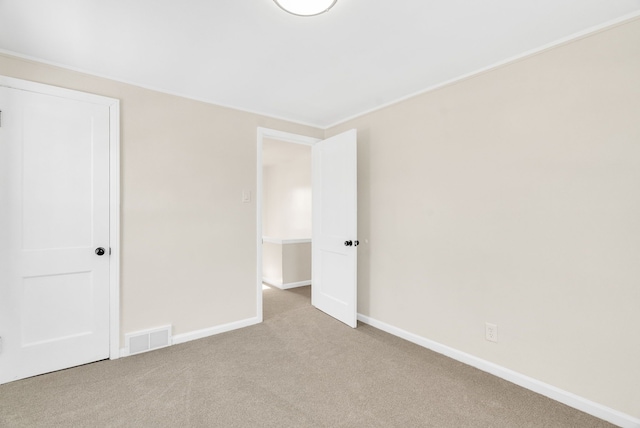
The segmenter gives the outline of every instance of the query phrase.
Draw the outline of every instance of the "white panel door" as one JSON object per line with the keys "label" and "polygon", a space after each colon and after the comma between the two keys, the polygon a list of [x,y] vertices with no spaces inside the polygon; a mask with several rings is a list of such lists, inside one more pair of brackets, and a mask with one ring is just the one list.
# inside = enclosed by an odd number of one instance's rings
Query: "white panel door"
{"label": "white panel door", "polygon": [[[21,90],[0,87],[0,331],[0,384],[6,382],[104,359],[109,357],[109,108],[103,105]],[[104,247],[105,255],[98,256],[96,247]]]}
{"label": "white panel door", "polygon": [[315,144],[312,149],[313,201],[312,262],[312,304],[317,308],[350,326],[355,328],[357,324],[357,161],[356,129],[354,129]]}

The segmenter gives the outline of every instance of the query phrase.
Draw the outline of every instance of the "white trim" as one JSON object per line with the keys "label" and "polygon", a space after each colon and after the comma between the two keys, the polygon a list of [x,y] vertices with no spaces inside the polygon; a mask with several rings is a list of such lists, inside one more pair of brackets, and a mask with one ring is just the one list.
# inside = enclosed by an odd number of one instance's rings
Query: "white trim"
{"label": "white trim", "polygon": [[256,312],[256,317],[260,323],[263,319],[263,309],[262,286],[263,279],[262,258],[262,250],[263,240],[262,231],[263,187],[263,146],[265,138],[303,145],[312,146],[321,139],[286,132],[262,127],[257,127],[256,170],[256,228]]}
{"label": "white trim", "polygon": [[103,96],[75,90],[55,86],[38,82],[10,77],[4,75],[0,75],[0,85],[8,88],[38,93],[65,98],[102,105],[111,106],[119,103],[119,100]]}
{"label": "white trim", "polygon": [[120,123],[119,100],[89,93],[54,86],[0,75],[0,85],[14,89],[67,98],[107,106],[109,110],[109,176],[109,234],[111,254],[109,260],[109,311],[110,315],[109,328],[109,359],[117,359],[120,355],[120,224]]}
{"label": "white trim", "polygon": [[564,404],[624,428],[640,428],[640,420],[630,415],[623,413],[538,380],[485,360],[393,326],[364,315],[358,313],[358,320],[386,332],[476,368]]}
{"label": "white trim", "polygon": [[262,279],[262,283],[275,287],[282,289],[282,285],[283,283],[282,279],[271,278],[267,277],[263,277]]}
{"label": "white trim", "polygon": [[194,331],[173,336],[172,341],[174,345],[183,343],[204,338],[223,333],[261,323],[261,320],[257,317],[247,319],[203,329]]}
{"label": "white trim", "polygon": [[0,49],[0,55],[16,57],[17,58],[40,63],[47,65],[80,73],[91,76],[110,80],[116,82],[165,94],[179,97],[220,107],[260,116],[284,121],[305,126],[323,129],[320,125],[271,114],[218,102],[208,99],[171,91],[148,85],[142,84],[132,81],[118,78],[105,74],[93,72],[82,68],[71,66],[56,62],[4,49]]}
{"label": "white trim", "polygon": [[262,238],[264,243],[270,243],[282,245],[297,244],[306,243],[310,243],[312,242],[311,238],[297,239],[282,239],[270,237],[264,237]]}
{"label": "white trim", "polygon": [[309,280],[296,282],[283,284],[282,281],[264,277],[262,282],[268,285],[284,290],[306,286],[311,285],[313,281]]}
{"label": "white trim", "polygon": [[527,58],[551,49],[592,35],[632,20],[640,16],[640,11],[636,11],[581,31],[519,54],[504,59],[492,64],[448,80],[436,84],[401,97],[386,103],[352,115],[344,119],[341,119],[329,125],[321,127],[322,129],[327,130],[350,121],[410,99],[468,79],[492,70]]}
{"label": "white trim", "polygon": [[[285,142],[310,146],[313,146],[317,142],[321,140],[320,138],[310,137],[286,132],[262,127],[258,127],[258,138],[262,137],[263,138],[273,139]],[[262,163],[260,166],[262,167]]]}
{"label": "white trim", "polygon": [[261,323],[263,320],[263,299],[262,292],[263,260],[262,220],[263,202],[263,143],[264,133],[262,128],[257,128],[256,168],[256,178],[257,182],[256,189],[256,274],[257,289],[256,300],[256,316]]}
{"label": "white trim", "polygon": [[119,100],[114,100],[110,107],[110,217],[110,329],[110,359],[115,359],[119,358],[120,335],[120,217],[121,213],[120,208],[120,107]]}
{"label": "white trim", "polygon": [[282,284],[281,288],[287,290],[285,289],[290,289],[311,285],[313,281],[309,280],[305,280],[307,281],[302,281]]}

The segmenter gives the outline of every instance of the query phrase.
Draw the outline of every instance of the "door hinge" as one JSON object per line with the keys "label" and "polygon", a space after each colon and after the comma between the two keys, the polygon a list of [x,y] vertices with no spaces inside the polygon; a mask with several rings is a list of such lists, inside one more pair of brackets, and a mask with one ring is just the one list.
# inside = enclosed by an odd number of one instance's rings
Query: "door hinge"
{"label": "door hinge", "polygon": [[111,247],[109,247],[109,255],[111,255]]}
{"label": "door hinge", "polygon": [[0,127],[2,127],[2,112],[0,109]]}

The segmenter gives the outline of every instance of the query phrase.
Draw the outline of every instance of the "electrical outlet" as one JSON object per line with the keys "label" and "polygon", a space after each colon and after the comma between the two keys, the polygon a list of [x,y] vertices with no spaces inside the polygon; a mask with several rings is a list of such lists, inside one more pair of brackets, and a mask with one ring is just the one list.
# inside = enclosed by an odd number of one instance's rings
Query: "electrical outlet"
{"label": "electrical outlet", "polygon": [[487,322],[486,324],[485,322],[485,336],[486,340],[493,342],[498,342],[498,329],[497,325],[493,324]]}

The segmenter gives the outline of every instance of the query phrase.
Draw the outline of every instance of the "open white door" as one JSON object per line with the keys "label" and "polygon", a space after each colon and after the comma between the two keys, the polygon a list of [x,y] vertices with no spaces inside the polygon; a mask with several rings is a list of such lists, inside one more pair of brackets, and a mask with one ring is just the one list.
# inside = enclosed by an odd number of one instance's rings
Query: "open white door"
{"label": "open white door", "polygon": [[109,107],[95,103],[22,90],[0,87],[0,108],[2,115],[0,130],[0,338],[0,383],[6,382],[108,358],[110,354],[110,295],[109,291],[110,203],[109,167],[110,123]]}
{"label": "open white door", "polygon": [[312,305],[355,329],[357,322],[357,150],[357,131],[354,129],[314,144],[312,151],[312,175],[313,221],[312,244]]}

